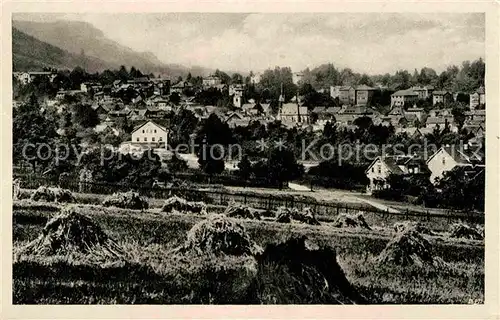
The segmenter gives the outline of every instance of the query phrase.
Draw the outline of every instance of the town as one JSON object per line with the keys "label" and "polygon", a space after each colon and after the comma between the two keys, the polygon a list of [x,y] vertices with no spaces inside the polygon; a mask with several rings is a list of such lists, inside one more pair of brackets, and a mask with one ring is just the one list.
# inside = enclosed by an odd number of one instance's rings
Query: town
{"label": "town", "polygon": [[[121,304],[158,305],[260,305],[475,304],[488,307],[485,272],[493,250],[484,251],[496,212],[485,183],[494,163],[486,159],[492,147],[486,116],[495,110],[491,79],[494,75],[495,44],[488,38],[489,52],[485,54],[486,13],[465,11],[462,3],[458,13],[368,12],[307,12],[259,13],[231,12],[67,13],[17,12],[12,14],[12,114],[12,180],[12,212],[8,214],[8,240],[12,246],[12,303],[18,305]],[[326,317],[337,314],[324,307]]]}
{"label": "town", "polygon": [[[484,155],[485,111],[484,62],[480,59],[471,63],[466,61],[461,68],[451,67],[440,75],[428,67],[412,74],[403,70],[392,75],[370,77],[353,73],[350,69],[338,70],[331,64],[296,72],[288,68],[269,69],[262,73],[250,73],[245,77],[239,74],[230,75],[218,70],[213,75],[172,79],[167,75],[143,74],[133,66],[129,72],[125,66],[115,71],[107,70],[100,74],[89,74],[84,69],[14,72],[15,107],[26,103],[61,120],[47,124],[43,131],[54,129],[52,140],[79,141],[79,146],[98,144],[113,145],[116,152],[123,154],[152,151],[159,156],[162,169],[155,171],[156,176],[144,176],[138,181],[144,188],[156,183],[164,183],[159,172],[163,170],[171,173],[196,172],[211,175],[232,175],[244,185],[255,181],[260,186],[282,186],[291,180],[308,181],[306,185],[358,190],[377,197],[400,201],[404,199],[431,206],[481,210],[483,201],[485,159]],[[301,159],[301,140],[310,142],[319,138],[316,151],[324,144],[377,145],[402,143],[407,149],[404,153],[383,153],[379,149],[373,158],[345,159],[344,163],[335,164],[341,155],[324,159]],[[242,147],[243,159],[199,159],[199,149],[176,152],[174,147],[188,143],[192,139],[208,146],[218,144],[227,147],[234,142]],[[268,149],[272,149],[278,137],[284,141],[285,149],[280,151],[291,153],[291,160],[287,162],[277,155],[274,164],[268,158],[273,150],[259,150],[257,142],[266,140]],[[59,175],[73,173],[68,160],[62,164],[49,163],[39,170]],[[457,187],[472,190],[470,184],[482,185],[470,199],[456,199]],[[15,151],[15,157],[23,168],[41,165],[26,161]],[[281,166],[276,177],[269,171],[271,166]],[[20,132],[13,136],[21,141],[24,134]],[[408,151],[411,144],[417,151]],[[457,179],[465,180],[459,185]],[[431,193],[432,188],[440,192]]]}

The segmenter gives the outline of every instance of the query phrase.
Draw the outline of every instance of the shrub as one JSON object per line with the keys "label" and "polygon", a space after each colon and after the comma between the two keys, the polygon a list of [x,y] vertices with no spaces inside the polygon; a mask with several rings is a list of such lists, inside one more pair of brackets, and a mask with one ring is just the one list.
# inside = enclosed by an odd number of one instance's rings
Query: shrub
{"label": "shrub", "polygon": [[362,212],[359,212],[359,213],[355,215],[341,214],[338,215],[333,223],[333,226],[339,228],[351,227],[355,228],[359,227],[364,229],[371,230],[370,226],[367,223]]}
{"label": "shrub", "polygon": [[148,209],[149,206],[147,200],[142,197],[136,192],[129,191],[124,193],[115,193],[105,198],[102,204],[107,207],[112,206],[120,208],[131,209],[135,209],[139,210]]}
{"label": "shrub", "polygon": [[255,243],[250,238],[244,227],[237,222],[223,215],[214,214],[199,222],[193,226],[187,234],[187,239],[184,245],[176,250],[183,252],[191,252],[197,254],[210,254],[219,255],[223,254],[230,255],[251,255],[259,250]]}
{"label": "shrub", "polygon": [[169,213],[174,211],[181,212],[188,212],[200,214],[206,214],[206,207],[205,203],[201,202],[189,202],[182,198],[174,196],[166,200],[163,206],[161,211]]}
{"label": "shrub", "polygon": [[456,223],[451,226],[450,231],[450,237],[453,238],[462,238],[474,240],[483,240],[484,238],[483,232],[467,225],[462,223]]}

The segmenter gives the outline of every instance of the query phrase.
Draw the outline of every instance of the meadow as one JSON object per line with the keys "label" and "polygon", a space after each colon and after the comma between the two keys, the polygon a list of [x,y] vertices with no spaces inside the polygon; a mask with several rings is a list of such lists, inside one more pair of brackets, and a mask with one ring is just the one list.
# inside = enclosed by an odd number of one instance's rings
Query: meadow
{"label": "meadow", "polygon": [[[15,304],[96,304],[259,304],[263,303],[306,304],[339,303],[342,299],[324,294],[323,289],[314,286],[314,279],[297,279],[291,271],[273,262],[255,265],[248,257],[223,256],[198,256],[176,253],[171,250],[183,244],[190,228],[205,217],[201,215],[178,213],[162,213],[153,202],[152,208],[144,211],[101,207],[97,200],[79,201],[87,203],[76,205],[75,210],[90,217],[124,248],[127,257],[118,261],[100,260],[92,256],[75,252],[70,254],[45,257],[27,254],[15,254],[13,264],[13,295]],[[334,228],[325,218],[320,226],[291,223],[283,224],[266,219],[260,221],[237,219],[244,227],[253,241],[263,248],[293,238],[305,237],[318,245],[335,250],[337,261],[355,292],[361,296],[356,303],[371,304],[419,304],[482,303],[484,299],[484,242],[476,240],[451,239],[442,231],[429,238],[434,254],[445,262],[444,266],[401,266],[375,263],[375,258],[396,234],[389,226],[393,221],[368,219],[373,230]],[[39,235],[48,220],[59,212],[61,205],[20,200],[13,203],[13,243],[15,252]],[[215,206],[209,210],[220,211],[224,210]]]}

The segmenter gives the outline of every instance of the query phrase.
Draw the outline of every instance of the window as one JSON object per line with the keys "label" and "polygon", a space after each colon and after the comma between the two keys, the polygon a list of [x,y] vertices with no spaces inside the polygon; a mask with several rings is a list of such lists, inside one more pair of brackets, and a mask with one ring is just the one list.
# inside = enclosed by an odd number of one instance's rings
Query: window
{"label": "window", "polygon": [[140,138],[138,136],[136,140],[137,140],[138,143],[140,140]]}
{"label": "window", "polygon": [[444,165],[446,162],[446,160],[444,156],[442,159],[442,164]]}
{"label": "window", "polygon": [[144,142],[147,142],[147,137],[144,137]]}
{"label": "window", "polygon": [[154,129],[154,133],[157,133],[157,131],[158,130]]}
{"label": "window", "polygon": [[159,137],[159,140],[160,142],[163,141],[162,137]]}
{"label": "window", "polygon": [[142,133],[145,133],[145,130],[142,130]]}
{"label": "window", "polygon": [[152,142],[155,142],[155,137],[152,137]]}
{"label": "window", "polygon": [[374,167],[372,167],[371,171],[374,172]]}
{"label": "window", "polygon": [[380,165],[376,168],[378,168],[378,172],[380,175],[381,171],[381,166]]}

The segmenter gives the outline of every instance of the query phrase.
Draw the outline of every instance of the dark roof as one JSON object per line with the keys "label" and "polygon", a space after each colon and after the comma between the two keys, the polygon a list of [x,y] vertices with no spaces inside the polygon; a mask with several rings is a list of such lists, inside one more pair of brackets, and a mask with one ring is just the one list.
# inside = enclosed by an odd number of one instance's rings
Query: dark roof
{"label": "dark roof", "polygon": [[405,89],[407,90],[401,90],[397,91],[390,96],[414,96],[418,95],[417,93],[410,89]]}
{"label": "dark roof", "polygon": [[451,94],[450,92],[446,91],[435,91],[434,90],[433,95],[438,95]]}

